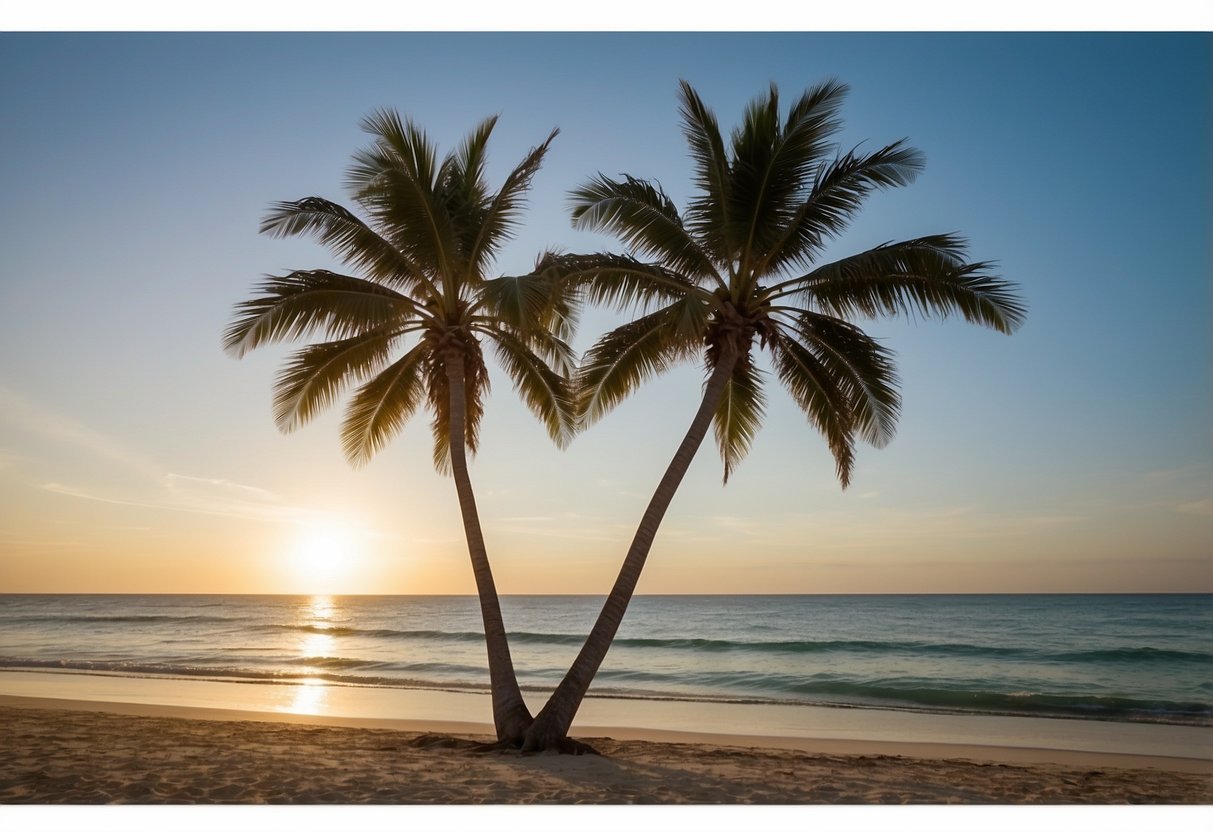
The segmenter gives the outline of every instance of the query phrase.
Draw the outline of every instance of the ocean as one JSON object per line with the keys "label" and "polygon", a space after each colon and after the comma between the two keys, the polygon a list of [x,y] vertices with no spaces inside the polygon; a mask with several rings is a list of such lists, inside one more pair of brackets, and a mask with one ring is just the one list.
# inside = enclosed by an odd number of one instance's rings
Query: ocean
{"label": "ocean", "polygon": [[[930,712],[1036,716],[1213,726],[1213,595],[640,596],[633,600],[618,637],[590,691],[592,697],[848,707]],[[468,596],[33,595],[0,595],[0,670],[213,680],[238,683],[487,691],[487,667],[477,600]],[[504,596],[502,604],[520,684],[534,702],[558,683],[597,614],[603,599],[589,596]]]}

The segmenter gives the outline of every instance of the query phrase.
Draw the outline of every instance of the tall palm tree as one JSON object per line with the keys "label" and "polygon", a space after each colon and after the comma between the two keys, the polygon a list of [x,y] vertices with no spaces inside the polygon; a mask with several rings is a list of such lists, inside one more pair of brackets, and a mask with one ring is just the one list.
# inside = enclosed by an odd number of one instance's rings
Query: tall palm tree
{"label": "tall palm tree", "polygon": [[621,622],[663,516],[710,425],[723,458],[725,480],[748,451],[764,411],[764,373],[755,362],[755,350],[767,350],[776,375],[828,444],[843,488],[850,484],[857,437],[879,447],[892,438],[900,404],[892,353],[848,320],[854,316],[960,314],[967,320],[1010,334],[1026,314],[1010,283],[989,272],[989,263],[966,263],[963,242],[953,234],[936,235],[887,244],[826,264],[818,263],[830,239],[842,231],[873,189],[909,184],[923,166],[921,154],[899,141],[869,153],[842,151],[834,142],[846,86],[831,80],[807,90],[781,119],[776,86],[750,104],[726,148],[715,117],[688,83],[681,82],[681,116],[694,167],[696,191],[683,218],[659,185],[626,176],[618,180],[599,175],[572,193],[574,226],[613,233],[628,247],[630,254],[547,255],[535,273],[583,287],[592,301],[639,307],[648,313],[606,334],[586,353],[579,371],[580,405],[585,423],[594,423],[644,381],[682,360],[703,359],[707,373],[702,402],[644,513],[616,581],[581,652],[527,733],[527,749],[560,744]]}
{"label": "tall palm tree", "polygon": [[351,276],[324,270],[299,270],[266,279],[253,299],[239,304],[225,335],[225,347],[237,357],[264,344],[321,334],[323,340],[294,352],[275,382],[274,413],[279,429],[293,431],[336,400],[351,384],[359,384],[349,401],[341,431],[344,450],[352,465],[362,465],[391,439],[424,403],[431,409],[435,467],[454,476],[485,629],[495,726],[499,740],[517,742],[532,719],[518,687],[468,471],[467,452],[476,450],[489,378],[481,341],[487,339],[523,399],[560,446],[572,436],[576,405],[569,381],[575,358],[565,341],[572,334],[576,309],[540,277],[487,278],[494,257],[517,223],[525,193],[557,131],[525,157],[494,194],[485,183],[485,151],[496,117],[483,121],[458,148],[439,161],[435,147],[418,127],[391,111],[379,111],[363,120],[363,128],[375,138],[370,147],[354,155],[347,182],[367,222],[335,203],[316,197],[275,204],[260,230],[276,237],[311,234],[364,276]]}

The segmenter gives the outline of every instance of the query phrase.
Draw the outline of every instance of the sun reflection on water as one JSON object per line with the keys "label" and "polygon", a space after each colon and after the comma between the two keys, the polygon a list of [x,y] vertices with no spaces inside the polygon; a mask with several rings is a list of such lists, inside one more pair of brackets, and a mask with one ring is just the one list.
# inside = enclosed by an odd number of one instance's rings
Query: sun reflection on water
{"label": "sun reflection on water", "polygon": [[316,595],[311,597],[306,610],[311,614],[314,623],[331,623],[335,613],[336,609],[334,602],[331,596]]}
{"label": "sun reflection on water", "polygon": [[[310,632],[306,632],[299,646],[300,657],[304,659],[320,659],[332,657],[335,651],[336,641],[332,634],[325,632],[333,627],[336,608],[332,598],[328,596],[313,596],[302,612],[306,618],[304,626],[312,628]],[[304,671],[310,674],[318,674],[323,668],[316,664],[309,664]]]}
{"label": "sun reflection on water", "polygon": [[[310,633],[305,636],[300,648],[300,655],[304,658],[321,658],[331,656],[335,645],[335,640],[333,636],[322,633]],[[309,665],[307,672],[314,672],[317,668]]]}
{"label": "sun reflection on water", "polygon": [[293,690],[290,702],[283,708],[287,713],[316,714],[325,712],[328,699],[328,686],[323,678],[317,678],[326,670],[322,660],[333,657],[336,651],[336,638],[326,631],[332,628],[338,611],[332,596],[312,596],[300,609],[298,625],[310,629],[303,634],[297,649],[300,660],[306,662],[302,667],[302,673],[315,678],[304,678]]}

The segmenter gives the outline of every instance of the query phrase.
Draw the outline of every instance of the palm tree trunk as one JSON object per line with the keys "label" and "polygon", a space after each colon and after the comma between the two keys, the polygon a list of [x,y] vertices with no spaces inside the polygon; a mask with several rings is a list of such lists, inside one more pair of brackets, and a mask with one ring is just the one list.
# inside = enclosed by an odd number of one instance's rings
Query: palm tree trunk
{"label": "palm tree trunk", "polygon": [[462,353],[452,352],[445,357],[450,399],[449,417],[451,466],[456,485],[466,538],[478,592],[486,640],[491,687],[494,724],[498,740],[503,743],[520,744],[525,731],[532,722],[532,717],[521,695],[513,665],[496,589],[487,554],[467,465],[465,444],[466,404],[464,361]]}
{"label": "palm tree trunk", "polygon": [[736,345],[728,344],[723,349],[706,385],[702,402],[687,432],[659,484],[645,511],[614,585],[583,647],[564,678],[526,732],[523,750],[540,750],[568,743],[567,735],[577,711],[616,634],[639,579],[659,526],[680,484],[707,432],[738,359]]}

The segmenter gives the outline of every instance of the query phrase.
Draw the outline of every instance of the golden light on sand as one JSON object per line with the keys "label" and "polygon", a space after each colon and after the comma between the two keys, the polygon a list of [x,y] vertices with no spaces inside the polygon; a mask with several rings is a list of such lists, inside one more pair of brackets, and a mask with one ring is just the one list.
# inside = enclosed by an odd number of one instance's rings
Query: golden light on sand
{"label": "golden light on sand", "polygon": [[328,693],[328,686],[320,679],[306,679],[299,685],[295,686],[291,700],[283,710],[289,713],[304,714],[316,714],[324,712]]}

